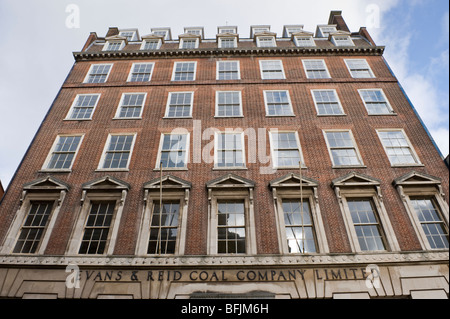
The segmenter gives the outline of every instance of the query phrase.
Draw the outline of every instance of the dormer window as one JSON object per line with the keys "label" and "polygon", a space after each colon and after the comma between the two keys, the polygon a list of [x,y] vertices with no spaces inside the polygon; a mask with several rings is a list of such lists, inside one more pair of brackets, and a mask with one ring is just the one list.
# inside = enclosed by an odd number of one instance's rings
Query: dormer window
{"label": "dormer window", "polygon": [[142,37],[142,44],[140,49],[143,50],[156,50],[160,49],[162,44],[164,41],[164,40],[163,36],[153,35],[155,34],[151,34]]}
{"label": "dormer window", "polygon": [[163,38],[163,40],[172,40],[171,31],[171,29],[169,28],[152,28],[151,31],[155,36],[162,36]]}
{"label": "dormer window", "polygon": [[237,34],[237,27],[235,26],[220,26],[222,27],[218,27],[218,34],[228,33],[233,34]]}
{"label": "dormer window", "polygon": [[139,39],[138,31],[136,30],[120,30],[119,32],[119,36],[124,37],[128,40],[126,41],[138,41]]}
{"label": "dormer window", "polygon": [[184,28],[184,34],[190,34],[197,35],[201,37],[201,39],[204,39],[204,28],[202,27],[188,27]]}
{"label": "dormer window", "polygon": [[257,33],[270,32],[270,26],[268,25],[260,25],[256,26],[251,26],[251,30],[250,35],[251,38],[254,38]]}
{"label": "dormer window", "polygon": [[303,25],[285,25],[283,29],[283,37],[285,38],[289,38],[294,33],[302,32],[303,30]]}
{"label": "dormer window", "polygon": [[180,35],[179,49],[195,49],[199,47],[199,42],[200,38],[198,37],[189,37],[185,36],[188,34],[185,34],[182,38]]}
{"label": "dormer window", "polygon": [[106,42],[103,48],[103,51],[119,51],[123,49],[127,43],[128,40],[124,37],[120,36],[114,36],[106,38]]}
{"label": "dormer window", "polygon": [[330,35],[332,43],[337,46],[354,46],[354,44],[349,34],[337,33]]}
{"label": "dormer window", "polygon": [[276,35],[275,33],[267,32],[263,32],[255,35],[256,41],[258,47],[276,47]]}
{"label": "dormer window", "polygon": [[291,38],[294,42],[297,47],[307,47],[316,46],[316,45],[313,39],[313,33],[304,31],[300,31],[302,32],[291,33]]}
{"label": "dormer window", "polygon": [[337,31],[336,25],[319,25],[318,28],[317,26],[316,37],[323,38],[328,38],[330,34]]}

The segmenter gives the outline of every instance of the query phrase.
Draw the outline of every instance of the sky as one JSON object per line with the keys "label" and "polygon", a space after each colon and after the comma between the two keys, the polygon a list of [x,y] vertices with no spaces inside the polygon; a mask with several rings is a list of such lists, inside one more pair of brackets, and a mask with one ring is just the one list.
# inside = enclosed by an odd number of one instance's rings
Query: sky
{"label": "sky", "polygon": [[449,154],[449,3],[445,0],[242,0],[157,0],[0,0],[0,28],[3,32],[0,47],[0,179],[5,189],[13,176],[40,125],[74,63],[73,52],[81,50],[90,32],[96,32],[100,37],[104,37],[109,27],[138,28],[141,36],[150,33],[150,29],[156,27],[171,27],[173,39],[183,32],[183,28],[189,26],[204,26],[206,38],[215,38],[217,26],[224,25],[238,26],[238,31],[244,39],[249,37],[250,25],[271,25],[271,31],[281,36],[283,25],[303,24],[305,30],[314,32],[318,24],[326,24],[331,10],[341,10],[351,32],[357,32],[362,25],[367,28],[377,44],[386,46],[385,57],[432,136],[444,157]]}

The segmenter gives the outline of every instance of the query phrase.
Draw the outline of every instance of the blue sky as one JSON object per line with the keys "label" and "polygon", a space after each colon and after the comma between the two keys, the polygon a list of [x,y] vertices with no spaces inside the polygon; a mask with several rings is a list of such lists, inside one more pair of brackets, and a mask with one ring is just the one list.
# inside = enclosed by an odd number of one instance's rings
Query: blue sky
{"label": "blue sky", "polygon": [[[327,23],[330,10],[342,10],[344,18],[352,31],[358,31],[361,26],[366,26],[377,43],[386,46],[385,56],[432,135],[444,156],[449,153],[449,3],[444,0],[266,0],[164,0],[42,0],[28,1],[0,0],[0,27],[2,31],[0,70],[0,178],[5,188],[18,166],[41,122],[57,94],[74,62],[72,52],[81,50],[90,32],[96,32],[103,37],[110,26],[122,28],[139,28],[140,35],[149,34],[152,27],[171,27],[174,38],[182,33],[184,26],[205,26],[206,37],[214,38],[218,25],[237,25],[242,37],[248,37],[250,25],[259,24],[269,24],[280,36],[284,24],[305,24],[305,30],[315,31],[316,25]],[[69,15],[65,8],[72,3],[79,7],[80,19],[79,28],[68,28],[65,23]]]}

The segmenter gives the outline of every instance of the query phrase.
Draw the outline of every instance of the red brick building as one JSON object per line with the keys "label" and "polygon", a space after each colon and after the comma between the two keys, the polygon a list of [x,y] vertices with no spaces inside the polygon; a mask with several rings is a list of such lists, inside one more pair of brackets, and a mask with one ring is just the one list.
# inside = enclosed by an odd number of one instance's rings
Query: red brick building
{"label": "red brick building", "polygon": [[448,298],[448,230],[449,170],[398,81],[383,57],[384,47],[375,44],[365,28],[351,33],[340,13],[333,11],[327,24],[319,25],[314,33],[304,30],[302,25],[285,26],[281,35],[273,32],[269,26],[251,26],[249,39],[234,26],[219,27],[215,39],[205,39],[203,27],[185,28],[185,33],[173,39],[170,28],[155,28],[150,35],[140,36],[138,30],[110,28],[104,39],[92,32],[82,50],[74,53],[75,63],[0,204],[0,296],[21,298],[44,297],[73,298],[199,298],[210,297],[331,298],[421,297]]}

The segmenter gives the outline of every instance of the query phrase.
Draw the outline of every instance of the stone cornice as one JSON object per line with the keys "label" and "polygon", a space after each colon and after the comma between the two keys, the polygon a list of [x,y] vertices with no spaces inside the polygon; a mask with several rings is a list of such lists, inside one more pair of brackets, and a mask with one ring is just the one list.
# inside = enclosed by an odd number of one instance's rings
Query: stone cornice
{"label": "stone cornice", "polygon": [[220,267],[224,268],[231,267],[306,267],[336,266],[355,265],[365,265],[369,264],[386,265],[421,263],[448,263],[449,257],[449,251],[434,252],[423,251],[421,252],[402,252],[363,254],[338,254],[295,256],[278,256],[274,255],[268,256],[181,256],[163,257],[107,256],[103,257],[95,256],[22,256],[0,255],[0,268],[5,267],[62,267],[71,264],[87,267],[157,267],[172,268],[195,267]]}
{"label": "stone cornice", "polygon": [[201,49],[187,50],[183,49],[142,51],[144,50],[104,52],[74,52],[73,54],[76,61],[97,60],[104,60],[102,59],[113,60],[143,58],[157,58],[186,57],[190,58],[194,57],[217,56],[270,56],[291,55],[295,56],[334,55],[383,55],[385,46],[375,46],[373,47],[342,47],[322,48],[314,47],[308,48],[304,47],[262,48],[235,48],[219,49],[215,48],[209,49]]}

